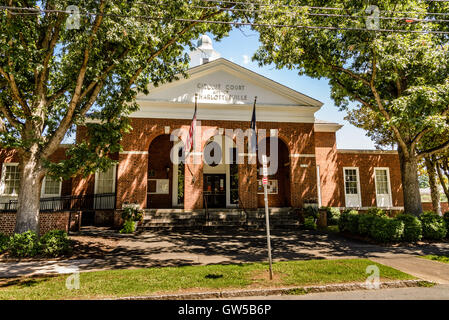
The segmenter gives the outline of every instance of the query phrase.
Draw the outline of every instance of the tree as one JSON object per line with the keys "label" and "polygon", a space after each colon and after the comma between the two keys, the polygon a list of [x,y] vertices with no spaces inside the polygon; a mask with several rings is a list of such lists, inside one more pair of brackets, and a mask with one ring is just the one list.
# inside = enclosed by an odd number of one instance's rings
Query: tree
{"label": "tree", "polygon": [[[339,109],[348,111],[348,118],[353,124],[366,130],[379,147],[397,145],[400,160],[405,207],[406,212],[418,215],[422,212],[418,178],[418,161],[449,148],[449,136],[444,137],[439,145],[428,148],[420,142],[429,135],[441,135],[448,126],[449,101],[448,50],[444,36],[428,32],[439,28],[439,23],[420,22],[409,23],[402,12],[420,12],[416,16],[422,19],[429,18],[426,14],[428,3],[417,1],[378,1],[382,15],[395,19],[379,19],[379,28],[385,30],[403,29],[410,32],[384,32],[367,29],[368,6],[365,1],[333,1],[290,1],[291,5],[306,5],[311,7],[280,6],[281,1],[274,1],[278,9],[258,12],[254,20],[260,24],[254,28],[260,32],[261,46],[253,58],[262,65],[273,64],[278,68],[297,69],[300,75],[307,75],[314,78],[327,78],[331,87],[331,95]],[[326,7],[342,8],[329,16],[313,15],[317,13],[313,7],[322,7],[325,2]],[[304,26],[293,28],[274,28],[266,24]],[[442,10],[448,8],[447,2],[436,5]],[[350,107],[352,102],[358,105],[354,108]]]}
{"label": "tree", "polygon": [[[107,0],[84,0],[75,2],[79,9],[79,28],[77,24],[77,15],[67,15],[67,8],[73,1],[9,1],[0,16],[0,147],[16,149],[19,157],[20,179],[17,219],[15,233],[20,233],[29,230],[38,231],[39,203],[42,180],[46,174],[68,177],[81,172],[87,173],[99,168],[105,169],[110,163],[109,154],[120,150],[119,142],[123,133],[130,129],[126,116],[137,108],[134,98],[137,92],[147,92],[149,82],[158,84],[175,79],[176,74],[185,74],[188,64],[188,55],[183,53],[185,48],[193,48],[193,39],[206,32],[212,32],[218,40],[227,34],[232,25],[200,23],[205,20],[234,21],[238,15],[212,5],[194,8],[185,0],[174,0],[162,2],[153,0],[125,1]],[[73,132],[76,125],[84,124],[87,112],[99,123],[89,125],[89,140],[72,147],[67,153],[70,159],[52,164],[49,160],[67,133]]]}
{"label": "tree", "polygon": [[435,158],[436,164],[436,169],[439,179],[441,185],[445,194],[447,199],[449,199],[449,152],[445,152],[447,153],[438,154]]}
{"label": "tree", "polygon": [[441,206],[440,199],[441,198],[439,189],[436,168],[436,162],[434,156],[430,156],[432,157],[426,157],[424,158],[427,174],[429,178],[429,183],[431,194],[432,205],[433,211],[440,215],[442,215],[442,210]]}

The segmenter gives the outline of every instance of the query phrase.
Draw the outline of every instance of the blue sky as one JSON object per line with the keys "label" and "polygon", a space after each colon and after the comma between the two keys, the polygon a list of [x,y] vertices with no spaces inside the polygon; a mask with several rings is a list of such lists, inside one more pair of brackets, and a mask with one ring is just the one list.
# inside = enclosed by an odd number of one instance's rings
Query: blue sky
{"label": "blue sky", "polygon": [[355,127],[344,120],[345,112],[339,112],[337,108],[330,97],[330,88],[326,79],[319,80],[310,78],[306,76],[299,76],[295,70],[277,70],[272,66],[268,66],[260,68],[256,62],[252,62],[251,58],[259,46],[258,34],[248,28],[244,28],[243,32],[237,29],[231,31],[229,37],[223,39],[222,41],[213,43],[214,49],[220,53],[222,57],[234,62],[271,79],[323,102],[324,104],[321,110],[315,114],[318,119],[337,122],[345,126],[337,133],[337,147],[341,149],[375,149],[374,144],[369,137],[367,137],[364,130]]}

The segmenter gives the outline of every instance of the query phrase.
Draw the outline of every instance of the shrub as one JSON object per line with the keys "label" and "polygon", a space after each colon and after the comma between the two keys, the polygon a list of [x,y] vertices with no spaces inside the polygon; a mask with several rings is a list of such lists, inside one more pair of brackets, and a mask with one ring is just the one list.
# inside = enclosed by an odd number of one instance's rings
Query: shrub
{"label": "shrub", "polygon": [[448,232],[446,228],[446,223],[442,217],[435,213],[430,211],[427,211],[420,215],[419,219],[421,220],[422,224],[422,229],[423,237],[427,239],[441,240],[445,237]]}
{"label": "shrub", "polygon": [[363,214],[361,215],[360,215],[358,223],[359,223],[359,233],[362,235],[369,235],[370,233],[371,227],[373,222],[376,217],[376,215],[368,214]]}
{"label": "shrub", "polygon": [[317,228],[317,224],[316,226],[315,219],[313,217],[309,217],[305,219],[304,225],[304,229],[309,230],[316,230]]}
{"label": "shrub", "polygon": [[315,206],[306,206],[308,207],[304,207],[305,217],[312,217],[313,219],[317,219],[318,217],[318,208]]}
{"label": "shrub", "polygon": [[372,223],[371,227],[370,232],[371,237],[377,241],[382,242],[394,242],[398,241],[402,238],[404,231],[404,224],[401,220],[394,219],[387,217],[381,217],[375,216]]}
{"label": "shrub", "polygon": [[132,220],[126,220],[124,223],[123,227],[119,232],[122,234],[127,234],[134,233],[135,231],[135,222]]}
{"label": "shrub", "polygon": [[414,242],[418,241],[422,239],[422,224],[420,220],[415,216],[407,214],[400,214],[394,219],[396,219],[403,222],[404,224],[404,229],[403,240],[406,241],[410,242]]}
{"label": "shrub", "polygon": [[40,244],[38,240],[37,234],[31,231],[29,231],[19,234],[14,234],[10,239],[8,246],[8,250],[11,255],[17,257],[31,257],[36,255],[40,253]]}
{"label": "shrub", "polygon": [[340,211],[338,208],[330,207],[326,207],[327,223],[329,225],[337,225],[341,215]]}
{"label": "shrub", "polygon": [[131,207],[126,207],[128,208],[124,208],[122,214],[122,219],[126,221],[130,220],[133,221],[139,221],[143,219],[143,210]]}
{"label": "shrub", "polygon": [[40,239],[41,244],[43,253],[48,256],[55,257],[67,254],[71,252],[71,245],[70,241],[66,232],[61,230],[55,230],[45,233]]}
{"label": "shrub", "polygon": [[8,249],[8,245],[10,237],[7,236],[1,233],[0,234],[0,254],[7,250]]}
{"label": "shrub", "polygon": [[358,233],[359,231],[358,224],[359,216],[358,211],[354,210],[345,210],[341,215],[338,224],[340,232],[341,231],[347,231],[353,233]]}
{"label": "shrub", "polygon": [[449,211],[448,211],[444,213],[443,218],[445,220],[446,224],[447,232],[446,236],[449,236]]}
{"label": "shrub", "polygon": [[366,214],[376,216],[383,217],[387,216],[386,212],[383,209],[375,207],[372,207],[367,210]]}

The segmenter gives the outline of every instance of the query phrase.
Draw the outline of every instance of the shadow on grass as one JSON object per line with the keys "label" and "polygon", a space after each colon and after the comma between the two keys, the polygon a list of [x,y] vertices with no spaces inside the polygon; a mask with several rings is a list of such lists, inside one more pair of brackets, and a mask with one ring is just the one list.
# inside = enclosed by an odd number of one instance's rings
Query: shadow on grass
{"label": "shadow on grass", "polygon": [[46,276],[41,276],[27,277],[21,278],[11,279],[0,281],[0,288],[7,288],[13,286],[18,286],[21,288],[31,287],[36,286],[45,282],[47,282],[51,279],[56,277],[58,275],[44,275]]}

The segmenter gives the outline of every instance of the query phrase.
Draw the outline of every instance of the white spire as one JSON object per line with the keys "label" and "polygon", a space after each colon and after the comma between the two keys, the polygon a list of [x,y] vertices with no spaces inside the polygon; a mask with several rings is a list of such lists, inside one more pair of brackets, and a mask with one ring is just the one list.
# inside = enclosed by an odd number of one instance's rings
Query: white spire
{"label": "white spire", "polygon": [[197,48],[189,54],[191,60],[190,67],[194,67],[220,58],[221,55],[213,49],[212,39],[206,35],[202,35],[199,39],[197,43]]}

